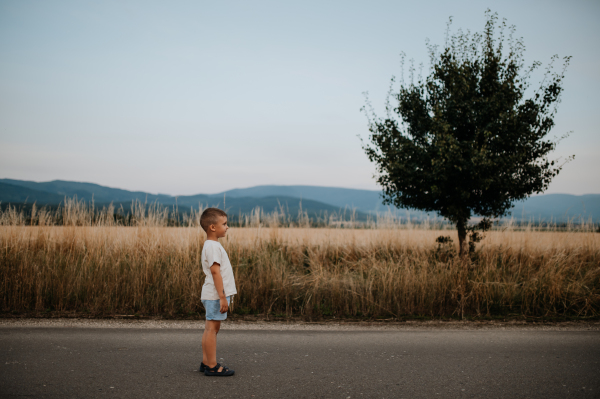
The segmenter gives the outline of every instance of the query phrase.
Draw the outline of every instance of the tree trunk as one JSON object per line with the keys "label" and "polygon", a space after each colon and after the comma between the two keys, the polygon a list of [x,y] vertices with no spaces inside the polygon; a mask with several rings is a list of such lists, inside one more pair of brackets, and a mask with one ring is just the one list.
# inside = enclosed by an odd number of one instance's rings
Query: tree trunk
{"label": "tree trunk", "polygon": [[458,235],[459,241],[459,256],[462,256],[461,257],[466,254],[466,237],[467,233],[466,226],[466,221],[459,221],[457,224]]}

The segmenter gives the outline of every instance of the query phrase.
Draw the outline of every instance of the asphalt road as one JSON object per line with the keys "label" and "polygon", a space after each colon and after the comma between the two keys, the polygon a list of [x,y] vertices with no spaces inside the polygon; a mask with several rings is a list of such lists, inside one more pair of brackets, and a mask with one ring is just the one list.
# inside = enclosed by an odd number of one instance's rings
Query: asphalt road
{"label": "asphalt road", "polygon": [[218,356],[222,363],[236,371],[236,376],[227,378],[207,377],[197,371],[201,358],[200,342],[202,330],[192,330],[0,327],[0,397],[81,398],[109,397],[132,398],[170,397],[177,398],[279,398],[600,398],[600,333],[596,331],[435,331],[220,331]]}

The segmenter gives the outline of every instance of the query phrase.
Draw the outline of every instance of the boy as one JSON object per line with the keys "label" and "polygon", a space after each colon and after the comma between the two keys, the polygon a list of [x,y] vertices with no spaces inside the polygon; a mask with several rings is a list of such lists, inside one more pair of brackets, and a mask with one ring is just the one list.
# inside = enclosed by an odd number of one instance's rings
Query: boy
{"label": "boy", "polygon": [[227,213],[217,208],[207,208],[201,215],[200,223],[207,235],[201,255],[202,268],[206,276],[201,295],[201,300],[206,310],[206,321],[204,333],[202,339],[202,348],[203,358],[199,371],[208,376],[233,376],[235,372],[217,363],[216,350],[217,337],[220,327],[221,321],[226,319],[231,296],[237,293],[235,284],[233,271],[227,253],[218,240],[226,235],[228,229],[227,222]]}

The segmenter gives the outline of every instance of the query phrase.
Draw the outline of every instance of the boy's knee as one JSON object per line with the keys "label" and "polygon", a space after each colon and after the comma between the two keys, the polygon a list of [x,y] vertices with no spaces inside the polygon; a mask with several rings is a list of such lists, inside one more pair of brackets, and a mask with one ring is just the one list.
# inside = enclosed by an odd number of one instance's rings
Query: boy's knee
{"label": "boy's knee", "polygon": [[209,331],[214,332],[215,334],[219,332],[221,323],[220,321],[207,320],[205,325],[205,329]]}

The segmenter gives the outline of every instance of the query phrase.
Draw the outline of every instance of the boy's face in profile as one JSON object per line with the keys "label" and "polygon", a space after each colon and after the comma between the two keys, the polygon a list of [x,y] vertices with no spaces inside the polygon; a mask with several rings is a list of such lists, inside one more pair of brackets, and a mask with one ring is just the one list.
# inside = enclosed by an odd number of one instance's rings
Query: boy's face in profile
{"label": "boy's face in profile", "polygon": [[227,221],[227,217],[223,216],[219,216],[218,219],[217,223],[214,224],[210,226],[212,231],[213,230],[216,234],[217,238],[220,238],[225,237],[227,231],[229,227],[228,228]]}

